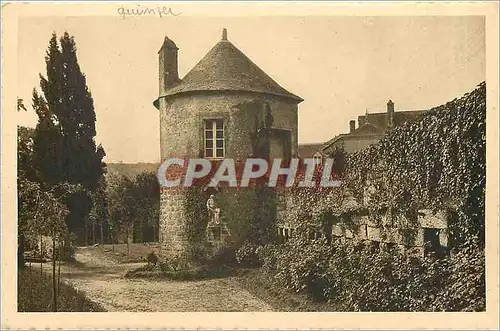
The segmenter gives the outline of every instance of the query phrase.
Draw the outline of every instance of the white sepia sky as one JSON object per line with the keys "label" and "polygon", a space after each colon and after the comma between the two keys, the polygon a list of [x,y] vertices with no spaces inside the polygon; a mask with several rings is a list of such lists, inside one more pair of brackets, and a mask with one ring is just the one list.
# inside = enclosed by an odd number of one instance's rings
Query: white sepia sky
{"label": "white sepia sky", "polygon": [[35,126],[37,118],[31,108],[31,91],[38,83],[39,72],[45,75],[44,57],[52,31],[60,35],[66,31],[75,37],[80,65],[85,74],[94,99],[97,121],[97,141],[106,149],[106,162],[159,162],[159,115],[152,103],[158,95],[158,51],[166,34],[179,46],[179,73],[181,78],[220,40],[222,28],[228,28],[228,39],[282,86],[305,99],[299,106],[299,143],[323,142],[349,129],[349,120],[365,113],[385,111],[387,101],[392,98],[397,110],[425,109],[445,103],[471,90],[485,78],[485,20],[482,16],[372,17],[348,17],[344,16],[314,17],[216,17],[212,18],[179,16],[170,18],[142,17],[122,19],[118,17],[41,17],[23,18],[19,19],[18,68],[19,81],[18,96],[24,99],[30,112],[19,114],[19,125]]}

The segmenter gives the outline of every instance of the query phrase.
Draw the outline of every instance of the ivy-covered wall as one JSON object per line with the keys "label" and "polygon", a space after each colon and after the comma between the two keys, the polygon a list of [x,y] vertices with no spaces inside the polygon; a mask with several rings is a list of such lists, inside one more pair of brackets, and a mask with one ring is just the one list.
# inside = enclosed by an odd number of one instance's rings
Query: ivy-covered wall
{"label": "ivy-covered wall", "polygon": [[331,228],[332,235],[357,239],[393,243],[411,247],[422,247],[423,229],[439,229],[439,240],[445,246],[457,247],[471,244],[484,248],[486,157],[486,85],[482,82],[476,89],[460,98],[429,110],[418,120],[393,129],[379,143],[347,156],[345,163],[345,170],[341,177],[343,187],[330,189],[313,189],[295,188],[281,193],[278,220],[280,226],[315,228],[319,231]]}
{"label": "ivy-covered wall", "polygon": [[[295,228],[294,235],[284,243],[261,249],[262,270],[280,287],[304,294],[316,300],[327,301],[341,311],[486,311],[485,253],[484,248],[486,161],[486,87],[483,82],[471,93],[427,112],[419,121],[394,129],[378,144],[346,157],[346,169],[342,174],[342,187],[333,189],[311,188],[293,188],[285,192],[287,199],[281,195],[278,217],[280,226],[290,225]],[[451,247],[450,255],[431,254],[415,257],[412,251],[407,254],[395,254],[393,247],[374,249],[360,240],[363,236],[373,243],[399,241],[406,237],[413,238],[413,242],[404,242],[404,247],[421,247],[421,232],[428,227],[440,227],[447,246]],[[396,228],[396,232],[384,231]]]}

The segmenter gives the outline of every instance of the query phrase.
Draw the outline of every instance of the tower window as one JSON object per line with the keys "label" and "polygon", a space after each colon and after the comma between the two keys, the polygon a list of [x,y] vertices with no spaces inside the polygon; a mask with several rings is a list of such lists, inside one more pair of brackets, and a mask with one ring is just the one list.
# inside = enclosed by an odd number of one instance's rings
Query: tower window
{"label": "tower window", "polygon": [[205,145],[204,149],[205,153],[205,157],[210,158],[223,158],[225,155],[225,151],[224,130],[223,123],[222,119],[211,119],[209,120],[205,120],[204,125],[204,137]]}

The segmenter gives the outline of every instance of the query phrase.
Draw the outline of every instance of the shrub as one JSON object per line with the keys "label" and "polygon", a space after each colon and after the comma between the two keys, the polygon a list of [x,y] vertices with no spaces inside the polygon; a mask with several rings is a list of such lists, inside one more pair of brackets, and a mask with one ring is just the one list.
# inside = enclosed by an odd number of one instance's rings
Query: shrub
{"label": "shrub", "polygon": [[434,257],[416,258],[407,258],[402,255],[389,252],[372,253],[368,248],[361,249],[352,242],[329,244],[321,240],[309,241],[296,239],[272,250],[275,260],[275,267],[268,267],[272,262],[264,262],[264,270],[271,274],[278,286],[287,288],[296,292],[306,294],[316,301],[329,301],[341,309],[350,311],[485,311],[485,287],[484,252],[477,249],[465,249],[454,255],[440,259]]}
{"label": "shrub", "polygon": [[260,261],[262,265],[261,267],[263,271],[267,273],[271,273],[276,271],[276,259],[277,249],[275,245],[268,244],[268,245],[263,246],[259,246],[259,247],[256,252]]}
{"label": "shrub", "polygon": [[471,249],[465,249],[452,256],[448,259],[449,263],[448,277],[444,278],[443,290],[438,293],[436,299],[433,303],[436,310],[447,311],[485,311],[486,307],[485,260],[485,256],[484,251]]}
{"label": "shrub", "polygon": [[156,266],[155,265],[157,264],[158,260],[158,258],[154,252],[151,252],[147,254],[146,259],[148,263],[148,264]]}
{"label": "shrub", "polygon": [[214,269],[226,266],[235,266],[237,263],[235,250],[230,247],[225,247],[216,251],[208,256],[204,264],[209,266]]}
{"label": "shrub", "polygon": [[247,242],[240,247],[236,252],[235,258],[239,265],[246,267],[256,267],[262,264],[257,253],[260,246]]}
{"label": "shrub", "polygon": [[130,270],[125,274],[125,278],[153,278],[175,280],[181,280],[186,281],[206,279],[225,277],[233,273],[233,269],[226,267],[212,268],[206,265],[180,269],[176,269],[164,262],[160,262],[155,268],[151,263],[135,269]]}

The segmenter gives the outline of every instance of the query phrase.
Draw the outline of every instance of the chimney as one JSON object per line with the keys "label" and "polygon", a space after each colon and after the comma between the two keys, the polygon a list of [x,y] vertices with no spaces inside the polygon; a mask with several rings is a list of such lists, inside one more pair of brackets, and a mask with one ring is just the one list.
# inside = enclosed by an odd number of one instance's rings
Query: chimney
{"label": "chimney", "polygon": [[350,126],[350,133],[352,133],[355,129],[355,120],[350,120],[349,124]]}
{"label": "chimney", "polygon": [[394,112],[395,112],[394,108],[394,104],[392,100],[389,100],[387,104],[387,127],[388,129],[392,129],[394,126]]}
{"label": "chimney", "polygon": [[164,94],[167,90],[174,86],[179,82],[178,69],[178,49],[175,43],[166,36],[163,43],[158,53],[159,55],[159,91],[160,95]]}
{"label": "chimney", "polygon": [[228,40],[227,35],[227,29],[225,28],[223,28],[222,35],[222,39],[223,41],[227,41]]}

